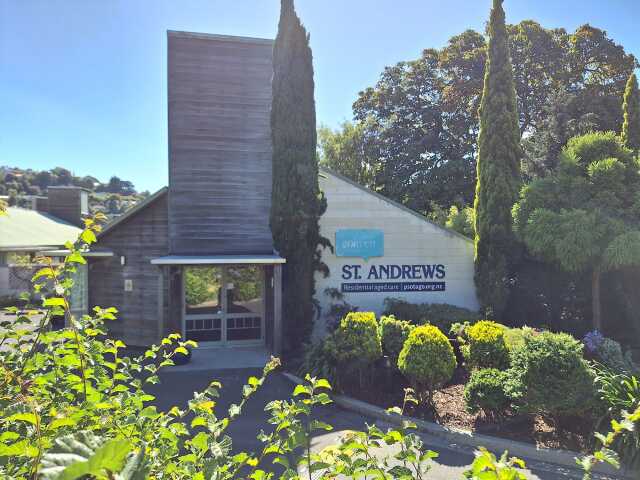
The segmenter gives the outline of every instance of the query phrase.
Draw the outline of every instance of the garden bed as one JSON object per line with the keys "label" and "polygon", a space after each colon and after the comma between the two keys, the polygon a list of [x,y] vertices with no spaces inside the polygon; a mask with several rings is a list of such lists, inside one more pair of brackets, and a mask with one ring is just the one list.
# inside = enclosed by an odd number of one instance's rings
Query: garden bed
{"label": "garden bed", "polygon": [[[457,368],[453,379],[444,387],[435,392],[433,400],[435,412],[426,411],[423,407],[407,406],[405,413],[409,416],[437,423],[443,426],[465,430],[533,444],[541,448],[557,448],[585,452],[592,448],[592,430],[593,426],[590,422],[578,419],[560,427],[554,425],[540,416],[518,415],[507,415],[501,419],[490,418],[481,413],[471,414],[466,411],[463,393],[465,384],[468,379],[468,374],[463,368]],[[386,409],[392,407],[402,405],[404,388],[409,387],[399,373],[394,375],[389,385],[381,389],[379,385],[374,388],[343,388],[342,392],[349,396]]]}

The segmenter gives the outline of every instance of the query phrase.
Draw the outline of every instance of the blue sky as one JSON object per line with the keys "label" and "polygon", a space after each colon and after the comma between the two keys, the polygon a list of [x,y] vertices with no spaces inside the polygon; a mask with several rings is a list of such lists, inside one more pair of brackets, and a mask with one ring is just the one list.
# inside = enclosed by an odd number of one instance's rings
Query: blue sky
{"label": "blue sky", "polygon": [[[64,166],[78,175],[92,174],[104,181],[114,174],[134,182],[138,189],[155,190],[167,183],[166,80],[166,29],[265,37],[275,37],[280,0],[0,0],[0,164],[39,169]],[[315,62],[317,115],[319,122],[333,127],[351,116],[351,106],[359,91],[374,84],[383,68],[398,61],[416,58],[424,48],[442,46],[450,36],[471,27],[482,31],[492,0],[296,0],[298,11],[310,33]],[[640,16],[640,3],[636,0],[505,0],[508,22],[531,18],[548,27],[564,27],[570,30],[587,22],[604,29],[630,52],[640,58],[640,37],[636,31]]]}

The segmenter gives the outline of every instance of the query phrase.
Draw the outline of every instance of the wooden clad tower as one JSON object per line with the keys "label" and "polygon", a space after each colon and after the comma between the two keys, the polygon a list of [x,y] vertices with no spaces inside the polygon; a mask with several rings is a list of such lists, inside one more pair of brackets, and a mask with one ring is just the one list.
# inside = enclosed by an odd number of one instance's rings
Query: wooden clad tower
{"label": "wooden clad tower", "polygon": [[169,31],[168,36],[168,116],[169,138],[169,246],[171,255],[249,255],[273,253],[272,235],[269,226],[269,217],[271,193],[272,155],[270,129],[272,58],[273,40]]}

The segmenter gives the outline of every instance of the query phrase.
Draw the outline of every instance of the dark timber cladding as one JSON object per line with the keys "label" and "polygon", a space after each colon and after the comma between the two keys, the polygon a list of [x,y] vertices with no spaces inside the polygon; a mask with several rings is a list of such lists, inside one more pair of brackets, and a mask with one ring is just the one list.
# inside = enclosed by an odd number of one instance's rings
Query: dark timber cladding
{"label": "dark timber cladding", "polygon": [[192,255],[203,254],[269,254],[273,252],[272,236],[269,226],[271,187],[271,151],[270,124],[272,61],[273,42],[268,40],[175,32],[168,32],[168,78],[169,172],[170,179],[169,214],[170,250],[172,254]]}
{"label": "dark timber cladding", "polygon": [[91,306],[98,305],[104,307],[116,306],[118,310],[117,320],[107,323],[110,334],[130,345],[149,345],[156,342],[166,334],[180,331],[175,324],[175,319],[167,316],[169,295],[167,295],[169,284],[168,273],[151,264],[152,259],[166,255],[168,251],[167,195],[164,189],[154,195],[146,205],[128,216],[124,216],[112,227],[107,226],[99,236],[99,246],[114,251],[114,257],[91,260],[89,271],[89,300]]}

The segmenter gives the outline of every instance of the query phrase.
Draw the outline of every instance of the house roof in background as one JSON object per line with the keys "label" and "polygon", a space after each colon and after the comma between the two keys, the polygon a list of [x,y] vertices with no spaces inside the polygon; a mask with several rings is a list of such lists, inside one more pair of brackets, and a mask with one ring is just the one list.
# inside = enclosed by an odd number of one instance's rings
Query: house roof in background
{"label": "house roof in background", "polygon": [[75,241],[82,229],[46,213],[15,207],[9,207],[6,215],[0,216],[0,251],[36,251],[62,246],[68,241]]}

